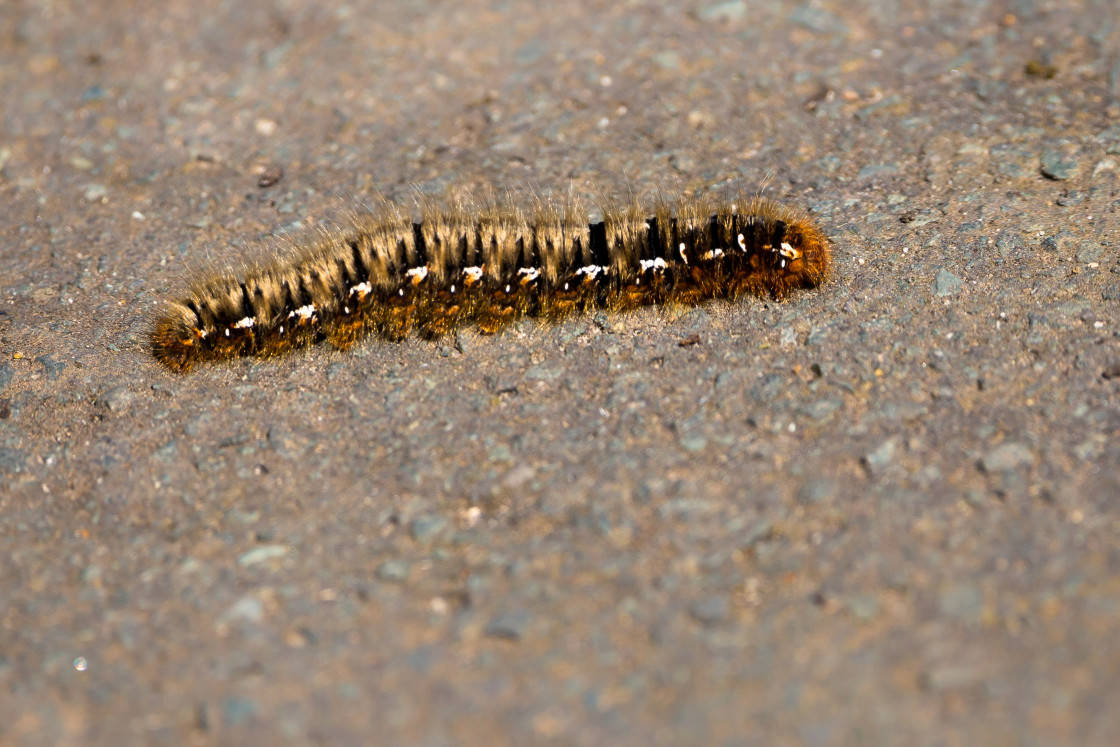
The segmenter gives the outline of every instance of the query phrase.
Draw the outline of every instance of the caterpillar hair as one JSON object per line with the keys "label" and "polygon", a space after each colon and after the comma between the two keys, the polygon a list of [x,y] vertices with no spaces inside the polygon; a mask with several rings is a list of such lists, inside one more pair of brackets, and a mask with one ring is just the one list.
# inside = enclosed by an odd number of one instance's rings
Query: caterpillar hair
{"label": "caterpillar hair", "polygon": [[586,210],[574,198],[559,203],[541,199],[527,211],[493,200],[479,207],[465,200],[449,208],[431,203],[422,206],[419,220],[401,206],[385,203],[342,228],[320,233],[304,245],[237,269],[199,274],[180,297],[163,304],[149,334],[154,357],[173,370],[186,371],[197,363],[246,356],[271,357],[324,340],[343,351],[370,333],[397,342],[413,332],[436,339],[470,323],[491,334],[523,316],[556,320],[590,309],[622,311],[649,305],[696,305],[715,298],[734,299],[746,295],[784,299],[794,290],[819,286],[828,276],[831,261],[828,240],[807,216],[760,197],[721,202],[710,198],[689,198],[644,209],[635,202],[603,209],[602,221],[588,223]]}

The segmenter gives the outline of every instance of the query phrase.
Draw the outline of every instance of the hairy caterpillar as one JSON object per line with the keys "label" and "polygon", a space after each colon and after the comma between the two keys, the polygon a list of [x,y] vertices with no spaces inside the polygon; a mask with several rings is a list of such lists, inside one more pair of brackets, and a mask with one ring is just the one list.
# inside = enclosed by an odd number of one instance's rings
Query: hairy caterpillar
{"label": "hairy caterpillar", "polygon": [[202,277],[191,283],[183,296],[164,305],[149,334],[154,356],[170,368],[184,372],[199,362],[246,356],[270,357],[323,340],[343,350],[371,332],[395,342],[415,331],[428,338],[441,337],[468,323],[489,334],[525,315],[555,320],[587,309],[627,310],[646,305],[695,305],[714,298],[734,299],[745,294],[783,299],[794,289],[815,287],[826,279],[831,262],[826,236],[803,215],[761,198],[722,202],[704,198],[661,203],[646,211],[636,203],[604,209],[602,221],[589,224],[580,203],[570,200],[560,204],[543,201],[527,212],[493,201],[484,207],[423,205],[420,220],[390,203],[354,220],[348,228],[325,233],[289,255]]}

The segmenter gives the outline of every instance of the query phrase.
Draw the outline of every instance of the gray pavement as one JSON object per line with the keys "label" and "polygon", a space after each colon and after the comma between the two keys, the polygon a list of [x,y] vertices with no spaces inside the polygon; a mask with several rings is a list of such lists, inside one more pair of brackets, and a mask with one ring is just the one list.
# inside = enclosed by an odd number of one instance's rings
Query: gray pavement
{"label": "gray pavement", "polygon": [[[328,4],[168,0],[161,4],[21,0],[0,6],[0,744],[394,743],[399,744],[1113,744],[1120,726],[1120,348],[1120,13],[1112,2],[655,2]],[[296,242],[368,199],[491,186],[525,195],[548,190],[619,196],[754,189],[812,212],[835,242],[835,279],[781,304],[754,299],[689,311],[587,316],[553,327],[525,321],[501,336],[364,344],[344,355],[322,346],[276,361],[241,361],[175,376],[153,361],[144,338],[156,304],[200,260],[228,261],[262,241]]]}

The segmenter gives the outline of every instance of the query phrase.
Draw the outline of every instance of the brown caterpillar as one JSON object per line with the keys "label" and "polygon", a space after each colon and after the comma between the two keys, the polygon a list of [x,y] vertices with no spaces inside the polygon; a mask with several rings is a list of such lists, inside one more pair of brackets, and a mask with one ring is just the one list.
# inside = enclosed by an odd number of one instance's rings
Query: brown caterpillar
{"label": "brown caterpillar", "polygon": [[807,217],[759,197],[726,204],[703,198],[660,204],[648,211],[635,204],[605,209],[602,221],[588,224],[583,208],[573,200],[560,205],[542,201],[528,213],[494,202],[482,208],[424,206],[419,223],[407,212],[390,204],[354,220],[351,227],[327,233],[287,256],[208,276],[191,283],[183,297],[166,303],[153,325],[150,338],[154,356],[173,370],[186,371],[196,363],[245,356],[272,357],[325,339],[343,351],[371,332],[395,342],[415,331],[427,338],[438,338],[470,323],[492,334],[524,315],[555,320],[589,309],[628,310],[647,305],[695,305],[714,298],[734,299],[745,294],[783,299],[794,289],[817,287],[828,275],[831,257],[827,239]]}

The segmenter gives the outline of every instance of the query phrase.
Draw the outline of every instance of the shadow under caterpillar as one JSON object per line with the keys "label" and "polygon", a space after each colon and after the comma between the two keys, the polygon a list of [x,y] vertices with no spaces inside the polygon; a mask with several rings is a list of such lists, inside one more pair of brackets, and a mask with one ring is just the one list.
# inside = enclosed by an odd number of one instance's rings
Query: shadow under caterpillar
{"label": "shadow under caterpillar", "polygon": [[827,237],[804,215],[761,198],[724,202],[703,198],[661,203],[648,210],[636,204],[605,209],[602,222],[590,223],[578,202],[538,203],[530,212],[493,202],[481,208],[424,206],[418,223],[408,211],[390,204],[353,220],[351,226],[316,236],[303,247],[239,269],[208,274],[191,281],[184,295],[162,305],[149,336],[154,356],[171,369],[185,372],[197,363],[246,356],[271,357],[324,340],[343,351],[370,333],[395,342],[414,332],[437,339],[468,323],[492,334],[524,315],[555,320],[590,309],[622,311],[653,304],[692,306],[715,298],[734,299],[745,294],[782,300],[794,290],[819,286],[828,276],[831,260]]}

